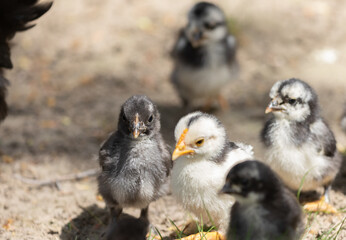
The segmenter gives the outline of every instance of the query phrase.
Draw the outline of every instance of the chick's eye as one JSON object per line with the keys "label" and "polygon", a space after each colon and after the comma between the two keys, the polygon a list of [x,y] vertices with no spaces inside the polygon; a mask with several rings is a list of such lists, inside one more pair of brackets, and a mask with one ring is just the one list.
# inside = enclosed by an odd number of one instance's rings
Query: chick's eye
{"label": "chick's eye", "polygon": [[151,114],[149,118],[148,117],[148,121],[150,124],[153,120],[153,116]]}
{"label": "chick's eye", "polygon": [[199,147],[203,145],[204,143],[204,138],[203,138],[196,140],[196,142],[195,143],[197,147]]}
{"label": "chick's eye", "polygon": [[243,186],[247,186],[249,184],[249,180],[247,179],[243,179],[242,178],[241,183]]}
{"label": "chick's eye", "polygon": [[122,119],[125,121],[127,121],[127,119],[124,113],[122,116]]}
{"label": "chick's eye", "polygon": [[209,30],[211,30],[215,29],[216,25],[214,24],[208,23],[204,23],[204,27]]}
{"label": "chick's eye", "polygon": [[288,103],[292,105],[296,103],[296,99],[288,99]]}

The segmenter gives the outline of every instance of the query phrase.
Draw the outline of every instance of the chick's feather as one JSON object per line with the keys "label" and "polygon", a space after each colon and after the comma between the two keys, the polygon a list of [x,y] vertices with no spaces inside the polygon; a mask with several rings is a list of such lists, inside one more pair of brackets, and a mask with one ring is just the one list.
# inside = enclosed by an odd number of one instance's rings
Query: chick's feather
{"label": "chick's feather", "polygon": [[8,81],[3,75],[3,68],[7,68],[9,69],[13,67],[12,60],[11,62],[10,44],[9,42],[14,36],[18,31],[24,31],[31,28],[35,26],[35,24],[30,24],[28,23],[40,17],[49,10],[52,5],[52,2],[46,3],[41,3],[37,4],[38,0],[1,0],[0,3],[0,121],[6,117],[7,113],[6,93],[7,89]]}

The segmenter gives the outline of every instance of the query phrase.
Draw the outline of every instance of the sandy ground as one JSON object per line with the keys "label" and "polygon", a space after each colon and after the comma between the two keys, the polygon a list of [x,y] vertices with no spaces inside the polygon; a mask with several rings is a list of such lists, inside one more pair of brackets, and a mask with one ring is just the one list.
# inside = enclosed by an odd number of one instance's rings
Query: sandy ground
{"label": "sandy ground", "polygon": [[[106,227],[108,216],[104,202],[97,200],[97,189],[95,176],[84,180],[60,183],[58,187],[34,187],[17,179],[17,175],[38,179],[51,179],[97,167],[97,156],[99,145],[115,127],[120,105],[133,94],[147,94],[158,104],[162,117],[162,131],[167,142],[173,146],[173,130],[177,121],[184,113],[180,107],[179,100],[168,79],[172,66],[169,55],[178,30],[185,22],[186,13],[194,1],[133,0],[129,1],[113,0],[57,0],[50,11],[38,21],[38,25],[29,31],[16,36],[12,53],[15,68],[5,74],[11,81],[8,97],[10,112],[8,118],[0,126],[0,148],[2,157],[0,161],[0,239],[98,239]],[[234,32],[239,42],[238,54],[241,70],[240,78],[228,86],[224,93],[230,103],[230,111],[214,112],[226,126],[231,140],[253,144],[257,158],[263,157],[263,149],[258,136],[264,120],[264,109],[269,100],[268,91],[275,81],[292,77],[299,77],[311,84],[319,94],[324,116],[332,128],[339,143],[346,146],[346,135],[340,131],[339,120],[346,96],[346,59],[345,55],[346,49],[346,2],[336,0],[252,1],[233,0],[229,1],[216,1],[225,11],[231,20]],[[171,232],[169,218],[178,224],[183,224],[188,217],[171,196],[167,196],[152,204],[150,211],[151,222],[166,236]],[[319,214],[313,218],[313,224],[305,239],[313,239],[324,231],[341,222],[346,213],[335,216]],[[331,193],[332,203],[339,209],[346,208],[346,159]],[[337,239],[346,239],[345,225]],[[138,215],[138,211],[129,209],[129,213]]]}

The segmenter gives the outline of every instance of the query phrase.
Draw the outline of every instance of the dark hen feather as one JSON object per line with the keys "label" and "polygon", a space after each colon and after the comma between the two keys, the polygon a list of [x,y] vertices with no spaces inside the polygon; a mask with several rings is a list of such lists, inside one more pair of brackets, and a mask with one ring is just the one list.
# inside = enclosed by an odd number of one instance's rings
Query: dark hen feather
{"label": "dark hen feather", "polygon": [[3,75],[3,68],[11,69],[13,65],[11,61],[10,47],[9,42],[15,35],[19,31],[24,31],[31,28],[36,24],[28,23],[40,17],[50,9],[52,5],[52,2],[46,3],[41,3],[37,4],[38,0],[1,0],[0,3],[0,122],[5,118],[7,114],[6,93],[6,88],[8,84],[7,79]]}

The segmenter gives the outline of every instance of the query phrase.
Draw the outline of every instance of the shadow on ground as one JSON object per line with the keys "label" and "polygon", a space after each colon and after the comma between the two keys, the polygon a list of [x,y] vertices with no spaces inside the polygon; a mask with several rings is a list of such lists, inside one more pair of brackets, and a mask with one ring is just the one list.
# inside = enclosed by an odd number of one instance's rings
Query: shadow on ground
{"label": "shadow on ground", "polygon": [[[116,224],[112,224],[108,226],[109,218],[109,213],[106,209],[98,207],[98,206],[94,204],[85,208],[80,206],[83,211],[77,216],[64,225],[61,232],[60,239],[65,240],[142,240],[151,239],[150,236],[158,236],[154,227],[151,231],[150,229],[148,220],[141,218],[136,218],[128,214],[124,213],[117,219]],[[173,239],[170,237],[163,237],[164,240],[168,240]],[[150,237],[147,238],[147,233]]]}
{"label": "shadow on ground", "polygon": [[101,236],[106,230],[109,215],[107,210],[103,208],[98,207],[98,206],[94,204],[85,208],[80,206],[83,211],[77,216],[64,225],[61,232],[60,239],[65,240],[93,240],[102,239]]}
{"label": "shadow on ground", "polygon": [[343,158],[342,164],[339,172],[333,184],[332,188],[336,191],[342,192],[345,196],[346,194],[346,187],[345,183],[346,175],[346,153],[344,153]]}

